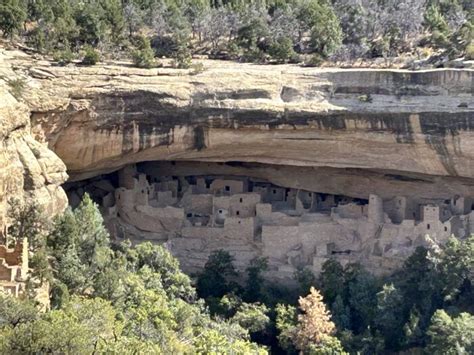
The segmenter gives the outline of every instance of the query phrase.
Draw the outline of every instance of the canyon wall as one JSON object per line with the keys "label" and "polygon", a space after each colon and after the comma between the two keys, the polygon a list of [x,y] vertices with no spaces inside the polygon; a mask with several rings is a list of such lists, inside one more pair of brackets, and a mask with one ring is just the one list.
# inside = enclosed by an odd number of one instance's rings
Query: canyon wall
{"label": "canyon wall", "polygon": [[365,198],[372,192],[388,198],[402,191],[422,197],[448,198],[454,194],[470,194],[474,172],[474,126],[473,71],[448,69],[419,72],[379,70],[347,70],[303,68],[296,66],[268,66],[215,62],[205,62],[205,71],[193,76],[182,70],[165,69],[143,70],[114,65],[91,67],[54,67],[48,62],[23,61],[15,64],[34,79],[35,93],[29,102],[35,137],[44,142],[65,162],[72,180],[78,180],[119,169],[127,164],[155,160],[171,160],[260,163],[271,165],[267,178],[271,180],[279,167],[295,167],[290,179],[285,179],[285,185]]}

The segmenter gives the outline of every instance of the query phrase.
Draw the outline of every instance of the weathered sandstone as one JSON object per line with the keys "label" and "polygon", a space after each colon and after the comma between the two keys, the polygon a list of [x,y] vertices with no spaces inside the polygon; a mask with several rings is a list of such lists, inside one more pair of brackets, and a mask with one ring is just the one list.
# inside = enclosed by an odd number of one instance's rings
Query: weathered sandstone
{"label": "weathered sandstone", "polygon": [[26,104],[16,99],[12,94],[12,81],[21,78],[12,70],[11,65],[4,56],[0,55],[0,235],[5,225],[8,201],[11,198],[16,198],[22,201],[35,201],[45,209],[47,213],[52,215],[64,209],[67,205],[67,198],[61,186],[67,179],[66,166],[46,145],[35,140],[31,135],[30,122],[30,109]]}
{"label": "weathered sandstone", "polygon": [[[349,70],[300,68],[296,66],[265,66],[205,61],[205,72],[190,76],[186,71],[169,69],[141,70],[117,65],[56,67],[45,61],[37,62],[29,60],[16,61],[17,69],[31,76],[31,89],[25,96],[32,113],[33,126],[37,139],[48,142],[49,147],[64,161],[73,181],[116,170],[129,163],[154,160],[179,160],[273,164],[270,170],[279,170],[278,166],[299,168],[291,173],[300,178],[288,182],[295,187],[325,190],[365,198],[372,192],[388,197],[395,195],[401,190],[424,197],[446,198],[455,194],[464,195],[472,191],[474,171],[474,101],[473,96],[474,70],[436,70],[420,72],[378,70]],[[324,180],[332,180],[338,183],[320,183]]]}

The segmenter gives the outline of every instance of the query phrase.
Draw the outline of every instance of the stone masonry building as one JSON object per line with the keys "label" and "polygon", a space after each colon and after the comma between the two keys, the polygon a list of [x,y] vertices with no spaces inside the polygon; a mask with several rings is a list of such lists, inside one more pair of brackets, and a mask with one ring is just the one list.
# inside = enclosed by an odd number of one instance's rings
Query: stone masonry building
{"label": "stone masonry building", "polygon": [[455,196],[450,200],[417,202],[404,195],[386,201],[376,195],[370,195],[367,200],[282,187],[260,180],[234,176],[162,176],[159,170],[148,165],[140,169],[134,166],[128,166],[118,172],[118,186],[114,186],[108,179],[97,179],[81,187],[69,191],[70,201],[78,201],[81,193],[88,192],[101,203],[106,223],[114,238],[119,240],[127,238],[135,242],[147,240],[164,243],[179,260],[185,271],[194,272],[201,269],[212,251],[218,249],[228,250],[234,257],[236,266],[243,270],[254,256],[268,257],[269,267],[266,277],[290,284],[296,269],[303,267],[309,268],[316,274],[320,272],[322,264],[329,258],[335,258],[343,264],[358,261],[374,273],[388,273],[398,268],[417,246],[427,246],[444,243],[452,235],[462,238],[474,232],[473,200],[468,196]]}

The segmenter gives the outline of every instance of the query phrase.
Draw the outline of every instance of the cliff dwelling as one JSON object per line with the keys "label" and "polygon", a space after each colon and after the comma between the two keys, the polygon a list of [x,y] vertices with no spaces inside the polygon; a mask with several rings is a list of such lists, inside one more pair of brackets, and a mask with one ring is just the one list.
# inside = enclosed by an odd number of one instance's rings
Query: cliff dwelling
{"label": "cliff dwelling", "polygon": [[445,242],[453,234],[462,238],[474,232],[473,200],[466,196],[454,196],[450,199],[425,199],[414,196],[397,196],[386,199],[371,193],[367,199],[279,185],[262,178],[245,175],[248,167],[241,163],[217,163],[162,161],[156,161],[129,165],[113,173],[66,184],[65,188],[72,206],[77,205],[84,193],[89,193],[100,206],[109,230],[117,243],[128,238],[135,243],[147,240],[164,244],[180,260],[182,268],[189,273],[201,271],[211,251],[219,249],[228,250],[235,258],[235,265],[243,270],[255,256],[268,257],[269,265],[267,277],[291,285],[296,269],[305,267],[318,274],[327,258],[336,258],[342,265],[352,262],[359,262],[375,273],[387,274],[397,269],[417,246],[430,246]]}
{"label": "cliff dwelling", "polygon": [[[5,163],[0,170],[0,228],[5,224],[7,200],[14,196],[26,201],[34,200],[51,216],[62,213],[67,205],[76,206],[86,191],[99,204],[112,237],[117,241],[129,239],[134,243],[147,240],[166,245],[179,259],[184,270],[194,272],[202,268],[211,252],[217,249],[227,249],[235,258],[237,267],[243,270],[256,255],[269,258],[267,277],[290,282],[297,267],[306,267],[318,273],[324,261],[333,256],[342,263],[360,262],[371,272],[388,274],[398,268],[417,246],[440,246],[452,233],[461,239],[474,231],[473,199],[474,195],[474,124],[472,87],[473,72],[464,68],[420,71],[367,69],[348,70],[283,66],[276,76],[273,66],[241,64],[238,70],[230,63],[213,63],[198,75],[186,75],[174,70],[130,71],[113,64],[101,68],[100,74],[92,68],[52,66],[43,61],[26,61],[6,53],[4,75],[15,79],[19,71],[28,77],[23,103],[10,96],[0,104],[3,117],[0,132],[5,141],[1,154]],[[9,87],[5,84],[0,88],[6,93]],[[371,96],[370,103],[359,98]]]}
{"label": "cliff dwelling", "polygon": [[25,291],[29,268],[28,257],[28,246],[26,238],[21,242],[17,242],[11,249],[5,244],[0,244],[0,291],[7,294],[10,294],[17,297],[26,292]]}
{"label": "cliff dwelling", "polygon": [[415,0],[290,0],[0,0],[0,354],[200,354],[271,355],[354,354],[433,355],[474,354],[474,0],[425,1]]}

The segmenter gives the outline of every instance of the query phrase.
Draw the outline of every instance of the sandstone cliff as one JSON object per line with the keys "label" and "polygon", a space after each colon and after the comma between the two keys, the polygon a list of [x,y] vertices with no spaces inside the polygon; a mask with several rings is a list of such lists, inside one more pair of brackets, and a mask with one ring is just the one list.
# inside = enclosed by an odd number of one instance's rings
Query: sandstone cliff
{"label": "sandstone cliff", "polygon": [[266,66],[206,61],[203,72],[195,75],[185,70],[166,69],[140,70],[125,65],[107,64],[91,67],[74,65],[61,67],[14,52],[4,52],[2,56],[3,70],[10,70],[10,76],[22,75],[28,79],[23,98],[27,106],[18,102],[7,93],[7,84],[2,85],[2,153],[10,164],[2,166],[2,191],[27,190],[42,194],[62,194],[56,188],[64,179],[64,167],[53,154],[29,137],[28,112],[30,112],[34,136],[40,142],[47,143],[66,165],[73,181],[116,170],[129,163],[154,160],[175,160],[231,163],[223,167],[235,174],[263,177],[279,185],[364,198],[373,192],[387,198],[403,193],[422,198],[446,198],[456,195],[472,195],[474,171],[474,71],[449,69],[413,72],[384,70],[349,70],[302,68],[294,65]]}
{"label": "sandstone cliff", "polygon": [[30,85],[29,80],[21,77],[12,70],[10,59],[0,53],[0,235],[5,222],[8,200],[13,197],[22,200],[33,200],[46,209],[46,213],[53,214],[64,209],[67,205],[67,198],[61,186],[67,179],[66,166],[47,146],[36,141],[31,134],[30,121],[30,109],[26,104],[12,95],[13,92],[20,96],[24,85]]}
{"label": "sandstone cliff", "polygon": [[403,191],[418,195],[443,198],[458,194],[471,194],[474,174],[474,100],[473,96],[474,70],[438,70],[419,72],[376,70],[323,70],[293,66],[268,66],[215,62],[206,62],[204,72],[190,76],[187,71],[167,69],[143,70],[114,65],[91,67],[53,67],[51,63],[26,60],[16,65],[33,78],[36,87],[29,102],[37,138],[47,142],[66,164],[73,180],[115,170],[128,163],[151,160],[182,160],[271,164],[268,173],[255,167],[246,169],[245,174],[265,176],[282,185],[366,198],[372,192],[388,197]]}

